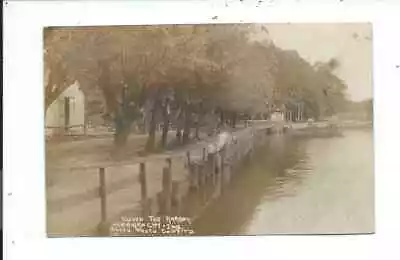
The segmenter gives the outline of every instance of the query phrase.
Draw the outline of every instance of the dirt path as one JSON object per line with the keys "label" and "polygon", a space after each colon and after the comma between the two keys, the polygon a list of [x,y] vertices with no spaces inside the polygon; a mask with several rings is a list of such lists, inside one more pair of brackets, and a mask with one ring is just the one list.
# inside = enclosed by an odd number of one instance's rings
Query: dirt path
{"label": "dirt path", "polygon": [[[138,182],[139,168],[139,162],[146,161],[148,192],[149,197],[154,197],[161,188],[162,168],[167,165],[165,159],[172,157],[173,179],[184,183],[187,177],[186,160],[186,151],[190,150],[194,159],[202,155],[202,148],[216,137],[213,137],[175,150],[140,158],[133,152],[127,159],[120,161],[114,161],[112,157],[107,157],[107,153],[111,153],[112,140],[90,140],[86,142],[79,141],[68,144],[63,144],[59,147],[54,146],[48,148],[46,178],[48,183],[46,192],[47,202],[47,222],[48,234],[53,236],[85,234],[95,229],[100,220],[100,199],[91,199],[84,202],[75,194],[91,194],[96,196],[99,183],[99,165],[109,165],[106,169],[106,185],[109,186],[118,183],[122,188],[108,195],[108,210],[110,220],[128,211],[130,215],[138,215],[135,211],[139,206],[140,192],[140,186]],[[129,147],[138,151],[143,147],[147,137],[134,137],[129,140]],[[182,185],[182,192],[184,192],[186,187]]]}
{"label": "dirt path", "polygon": [[[148,192],[149,197],[155,197],[161,188],[162,169],[166,164],[165,158],[172,158],[172,179],[182,183],[181,192],[185,194],[187,187],[186,151],[190,151],[192,160],[201,159],[203,150],[209,143],[215,141],[215,137],[208,137],[196,143],[175,150],[140,158],[134,153],[125,160],[116,162],[111,157],[107,157],[107,153],[110,153],[110,139],[70,142],[72,143],[47,147],[47,167],[46,176],[48,183],[46,192],[47,202],[47,222],[48,234],[53,236],[86,234],[97,227],[100,220],[100,200],[97,198],[86,200],[82,197],[76,196],[76,194],[87,194],[92,197],[97,197],[99,182],[99,165],[107,165],[106,172],[106,186],[119,185],[119,189],[107,196],[109,219],[114,219],[127,212],[131,215],[137,215],[140,196],[140,186],[138,181],[139,169],[139,162],[146,161]],[[129,139],[128,146],[132,150],[141,148],[146,140],[146,136],[133,136]],[[251,129],[236,130],[235,136],[245,135]]]}

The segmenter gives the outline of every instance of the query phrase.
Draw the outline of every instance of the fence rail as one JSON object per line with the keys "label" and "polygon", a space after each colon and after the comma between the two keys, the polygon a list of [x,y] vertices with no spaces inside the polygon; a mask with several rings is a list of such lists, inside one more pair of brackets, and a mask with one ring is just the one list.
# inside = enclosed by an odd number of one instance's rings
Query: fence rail
{"label": "fence rail", "polygon": [[[121,166],[121,164],[105,164],[97,165],[98,173],[98,186],[85,191],[76,193],[63,198],[48,201],[48,214],[60,212],[66,212],[70,209],[88,201],[100,200],[100,213],[99,234],[108,235],[110,216],[119,212],[110,212],[109,197],[123,189],[128,189],[137,183],[140,188],[135,194],[132,189],[132,195],[140,205],[140,211],[144,217],[151,214],[162,215],[167,215],[173,212],[177,213],[181,212],[181,207],[187,193],[191,191],[205,190],[206,183],[212,183],[213,191],[217,190],[216,185],[218,184],[218,194],[222,193],[230,179],[232,174],[245,158],[251,157],[257,147],[264,145],[268,135],[274,133],[272,125],[258,125],[260,126],[247,128],[237,133],[236,142],[230,144],[217,153],[207,154],[206,146],[200,146],[196,149],[184,151],[171,155],[162,155],[157,159],[164,161],[164,165],[157,170],[161,173],[161,178],[153,180],[148,179],[155,173],[147,171],[152,162],[145,158],[138,159],[126,165],[137,167],[137,175],[110,183],[108,181],[108,168],[116,166]],[[180,180],[176,178],[173,166],[176,158],[185,161],[185,172]],[[159,180],[158,188],[149,189],[150,183]],[[71,167],[71,169],[87,169],[87,167]]]}

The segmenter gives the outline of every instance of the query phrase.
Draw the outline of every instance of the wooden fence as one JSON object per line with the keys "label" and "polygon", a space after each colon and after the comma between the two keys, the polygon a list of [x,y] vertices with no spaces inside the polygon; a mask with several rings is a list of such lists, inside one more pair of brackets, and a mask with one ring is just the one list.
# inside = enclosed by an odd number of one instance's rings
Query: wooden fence
{"label": "wooden fence", "polygon": [[[160,178],[154,180],[155,172],[148,172],[148,166],[152,166],[152,161],[141,162],[137,164],[138,170],[138,177],[127,179],[122,178],[112,183],[107,181],[110,176],[106,167],[97,168],[98,186],[60,199],[48,201],[48,219],[52,212],[63,214],[71,208],[89,201],[98,200],[99,223],[94,223],[94,228],[88,228],[89,232],[85,231],[75,235],[109,235],[110,224],[123,213],[110,210],[110,196],[122,189],[129,190],[132,185],[139,185],[139,189],[132,189],[130,194],[137,203],[130,206],[130,212],[145,217],[150,215],[155,216],[171,215],[180,216],[184,215],[195,218],[201,215],[201,210],[191,211],[186,210],[188,204],[193,203],[187,197],[201,198],[200,203],[203,209],[214,199],[218,198],[225,190],[231,179],[238,173],[242,163],[251,158],[256,150],[267,142],[268,136],[276,132],[272,127],[264,128],[249,128],[242,130],[235,141],[217,153],[207,154],[206,146],[195,150],[187,151],[183,159],[172,156],[164,159],[164,165],[159,168]],[[180,160],[185,162],[184,171],[174,169],[174,163]],[[159,181],[158,189],[150,189],[148,184]],[[75,213],[75,218],[79,219],[85,208],[83,208]],[[64,235],[57,232],[48,229],[49,235]],[[182,178],[176,178],[176,170],[179,174]]]}

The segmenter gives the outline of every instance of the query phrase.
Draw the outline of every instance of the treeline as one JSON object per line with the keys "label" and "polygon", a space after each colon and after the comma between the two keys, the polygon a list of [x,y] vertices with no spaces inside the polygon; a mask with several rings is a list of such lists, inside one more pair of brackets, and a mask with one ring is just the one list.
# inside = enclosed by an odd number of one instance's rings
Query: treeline
{"label": "treeline", "polygon": [[346,106],[345,113],[339,115],[343,118],[347,119],[364,120],[373,120],[373,100],[374,99],[371,98],[360,101],[356,102],[357,101],[348,101]]}
{"label": "treeline", "polygon": [[171,121],[177,126],[177,138],[183,143],[188,143],[192,130],[198,138],[199,127],[209,124],[209,117],[214,117],[218,123],[228,122],[234,127],[240,115],[268,117],[269,113],[277,108],[289,110],[294,110],[301,103],[305,118],[327,116],[337,113],[344,105],[346,84],[333,73],[339,65],[335,59],[322,63],[310,64],[299,56],[296,51],[283,50],[276,46],[269,40],[257,41],[255,36],[268,33],[267,28],[257,25],[240,24],[236,25],[187,25],[153,26],[57,28],[46,28],[44,32],[45,64],[45,110],[68,85],[78,80],[86,97],[100,92],[105,106],[88,106],[92,113],[104,113],[106,118],[114,121],[116,128],[115,140],[117,145],[122,145],[126,142],[132,123],[143,119],[147,121],[149,136],[146,149],[151,150],[155,147],[156,125],[161,122],[164,127],[160,145],[165,147]]}

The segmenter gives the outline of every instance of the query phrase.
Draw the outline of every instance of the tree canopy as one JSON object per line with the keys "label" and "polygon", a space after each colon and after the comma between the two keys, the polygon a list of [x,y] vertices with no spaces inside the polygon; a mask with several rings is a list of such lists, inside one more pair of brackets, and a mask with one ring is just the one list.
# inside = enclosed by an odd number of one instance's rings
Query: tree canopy
{"label": "tree canopy", "polygon": [[[183,25],[149,26],[87,27],[53,27],[44,29],[45,91],[45,110],[55,100],[62,91],[74,81],[78,81],[86,97],[102,92],[103,111],[96,111],[114,119],[121,115],[128,125],[139,118],[139,111],[144,109],[153,118],[162,118],[157,114],[168,115],[165,110],[183,111],[188,114],[177,118],[188,121],[191,115],[209,113],[216,109],[238,113],[244,112],[249,114],[266,113],[274,106],[284,105],[288,108],[300,103],[304,104],[306,116],[315,117],[330,115],[339,111],[345,101],[346,83],[335,75],[335,69],[341,64],[335,59],[312,65],[301,57],[296,51],[282,49],[270,42],[261,42],[253,40],[251,36],[258,33],[256,27],[247,24],[237,25]],[[266,29],[262,26],[264,34]]]}

